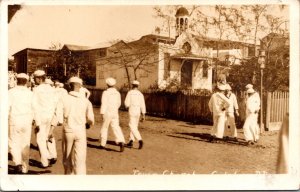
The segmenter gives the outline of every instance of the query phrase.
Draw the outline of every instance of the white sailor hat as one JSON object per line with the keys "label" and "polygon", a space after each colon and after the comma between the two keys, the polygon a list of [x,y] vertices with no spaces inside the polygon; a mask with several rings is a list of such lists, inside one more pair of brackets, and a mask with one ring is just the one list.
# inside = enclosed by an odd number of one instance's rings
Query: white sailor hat
{"label": "white sailor hat", "polygon": [[246,89],[250,89],[254,87],[253,86],[252,84],[247,84],[246,87]]}
{"label": "white sailor hat", "polygon": [[252,88],[250,88],[245,92],[250,93],[254,93],[256,91]]}
{"label": "white sailor hat", "polygon": [[45,71],[43,70],[37,70],[32,74],[37,77],[46,75]]}
{"label": "white sailor hat", "polygon": [[131,82],[133,83],[131,84],[135,85],[139,85],[140,84],[139,81],[135,80]]}
{"label": "white sailor hat", "polygon": [[226,90],[227,87],[226,84],[219,84],[218,83],[217,88],[222,91]]}
{"label": "white sailor hat", "polygon": [[226,90],[232,90],[231,86],[228,84],[226,84]]}
{"label": "white sailor hat", "polygon": [[114,86],[116,84],[116,80],[115,79],[110,77],[111,78],[107,78],[106,80],[106,84],[110,86]]}
{"label": "white sailor hat", "polygon": [[63,88],[64,86],[64,84],[63,83],[59,83],[59,87]]}
{"label": "white sailor hat", "polygon": [[23,78],[29,80],[29,76],[27,74],[23,73],[18,73],[20,74],[17,74],[16,78]]}
{"label": "white sailor hat", "polygon": [[48,84],[52,85],[53,83],[53,81],[52,80],[47,78],[46,80],[45,78],[45,83]]}
{"label": "white sailor hat", "polygon": [[59,85],[60,83],[61,82],[57,81],[56,80],[55,85]]}
{"label": "white sailor hat", "polygon": [[72,77],[69,79],[69,83],[80,83],[78,84],[82,85],[82,79],[81,79],[78,77]]}

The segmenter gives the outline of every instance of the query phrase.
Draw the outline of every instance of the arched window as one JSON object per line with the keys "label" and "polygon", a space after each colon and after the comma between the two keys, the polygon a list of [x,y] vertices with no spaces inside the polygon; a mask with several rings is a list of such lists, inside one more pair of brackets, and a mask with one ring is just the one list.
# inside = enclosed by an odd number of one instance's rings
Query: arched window
{"label": "arched window", "polygon": [[180,20],[180,25],[182,26],[184,23],[184,19],[182,17]]}

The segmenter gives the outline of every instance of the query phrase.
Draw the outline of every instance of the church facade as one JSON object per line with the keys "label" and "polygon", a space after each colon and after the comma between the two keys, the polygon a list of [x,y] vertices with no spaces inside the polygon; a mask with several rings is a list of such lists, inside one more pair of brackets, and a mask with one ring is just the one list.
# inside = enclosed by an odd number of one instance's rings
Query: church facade
{"label": "church facade", "polygon": [[[203,89],[211,91],[213,87],[214,76],[218,75],[214,72],[215,64],[214,59],[217,51],[220,60],[226,60],[232,64],[239,64],[241,60],[250,56],[254,56],[254,45],[230,41],[219,41],[215,39],[211,39],[192,34],[188,29],[188,20],[189,13],[183,6],[176,11],[176,28],[177,34],[175,38],[166,37],[152,34],[143,36],[139,40],[130,42],[120,41],[108,48],[106,56],[96,61],[96,87],[106,89],[105,78],[110,77],[116,78],[118,88],[128,87],[131,81],[136,79],[141,82],[140,89],[145,90],[153,88],[164,89]],[[216,50],[216,46],[218,46],[218,50]]]}

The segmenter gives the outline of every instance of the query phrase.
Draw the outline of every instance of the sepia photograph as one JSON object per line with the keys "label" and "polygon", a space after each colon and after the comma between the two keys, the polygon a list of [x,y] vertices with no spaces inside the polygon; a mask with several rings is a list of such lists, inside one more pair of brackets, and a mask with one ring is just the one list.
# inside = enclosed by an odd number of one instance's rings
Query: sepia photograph
{"label": "sepia photograph", "polygon": [[108,190],[158,190],[219,189],[223,190],[246,189],[250,190],[265,189],[299,189],[300,174],[299,109],[299,2],[291,0],[281,1],[213,1],[209,3],[202,1],[83,1],[14,1],[1,2],[1,129],[1,190]]}

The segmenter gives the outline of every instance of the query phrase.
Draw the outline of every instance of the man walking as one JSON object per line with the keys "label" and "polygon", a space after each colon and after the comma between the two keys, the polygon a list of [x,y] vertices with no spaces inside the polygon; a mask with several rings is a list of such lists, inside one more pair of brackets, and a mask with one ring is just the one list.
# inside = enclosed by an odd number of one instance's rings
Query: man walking
{"label": "man walking", "polygon": [[57,158],[56,145],[55,140],[51,134],[51,123],[54,117],[57,104],[57,96],[54,88],[49,85],[45,83],[46,75],[43,70],[38,70],[34,72],[34,80],[36,85],[39,85],[33,89],[33,100],[34,118],[36,127],[35,130],[37,139],[37,143],[39,148],[41,159],[41,167],[45,168],[55,163]]}
{"label": "man walking", "polygon": [[24,74],[25,73],[21,73],[16,76],[17,80],[17,86],[13,88],[8,91],[8,97],[9,119],[9,132],[10,152],[12,156],[12,159],[16,166],[16,173],[18,174],[27,173],[29,165],[29,156],[30,146],[31,132],[33,117],[32,99],[33,97],[32,93],[26,86],[29,79],[28,75]]}
{"label": "man walking", "polygon": [[226,85],[224,84],[218,84],[217,87],[217,92],[214,93],[211,97],[209,101],[209,109],[213,114],[213,126],[211,134],[212,137],[211,137],[210,141],[218,140],[223,139],[225,124],[225,114],[226,108],[228,108],[230,104],[230,102],[228,98],[224,95],[225,93]]}
{"label": "man walking", "polygon": [[237,99],[235,94],[230,90],[232,90],[230,85],[228,83],[226,86],[226,96],[229,100],[230,102],[229,106],[226,110],[226,116],[225,131],[225,135],[228,136],[228,135],[234,139],[235,140],[237,140],[237,130],[235,122],[235,117],[234,113],[238,116],[239,116]]}
{"label": "man walking", "polygon": [[247,95],[246,104],[246,119],[243,127],[245,139],[248,143],[249,144],[254,144],[254,142],[257,142],[259,138],[259,127],[257,122],[258,120],[258,113],[260,109],[260,99],[258,94],[253,88],[249,88],[247,91],[248,97]]}
{"label": "man walking", "polygon": [[135,80],[135,81],[132,82],[133,89],[128,92],[125,99],[125,104],[126,108],[129,108],[129,119],[130,137],[129,142],[127,145],[129,148],[133,147],[133,142],[137,139],[139,143],[139,149],[142,149],[143,145],[143,141],[141,136],[138,130],[138,125],[140,118],[141,112],[142,114],[142,119],[140,120],[144,121],[145,119],[146,108],[143,94],[138,90],[139,82]]}
{"label": "man walking", "polygon": [[115,87],[116,81],[114,78],[108,78],[107,77],[106,82],[108,89],[104,91],[102,95],[101,102],[100,114],[102,115],[103,123],[101,129],[101,143],[100,148],[105,150],[105,146],[107,142],[108,130],[109,126],[111,126],[116,140],[116,142],[120,147],[120,151],[123,152],[124,150],[124,146],[125,140],[120,126],[119,125],[119,116],[118,112],[119,108],[121,105],[121,96],[120,94]]}
{"label": "man walking", "polygon": [[87,148],[86,129],[86,125],[88,127],[94,124],[94,117],[93,108],[91,102],[80,94],[79,90],[82,84],[82,80],[77,77],[72,77],[69,81],[71,88],[71,90],[68,95],[65,95],[62,100],[64,118],[63,129],[63,162],[64,166],[65,174],[73,174],[86,175],[86,158]]}

